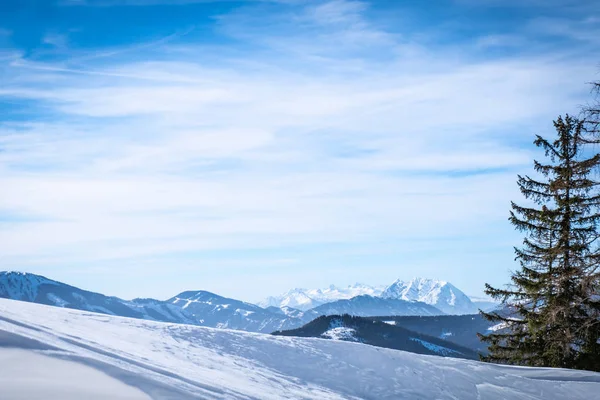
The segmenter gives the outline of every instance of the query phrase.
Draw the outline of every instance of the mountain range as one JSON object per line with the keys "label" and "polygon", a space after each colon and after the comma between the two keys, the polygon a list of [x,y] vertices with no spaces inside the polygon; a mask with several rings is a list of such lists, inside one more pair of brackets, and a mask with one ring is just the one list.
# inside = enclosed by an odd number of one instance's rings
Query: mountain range
{"label": "mountain range", "polygon": [[[280,304],[263,307],[201,290],[185,291],[167,300],[159,300],[150,298],[126,300],[88,291],[34,274],[18,272],[0,272],[0,297],[61,307],[148,320],[269,333],[279,330],[288,330],[300,327],[320,316],[347,314],[366,317],[383,316],[436,316],[453,313],[462,313],[476,308],[465,295],[453,286],[445,282],[428,280],[413,280],[409,286],[396,282],[385,289],[356,284],[343,289],[332,286],[322,290],[288,291],[287,304],[300,304],[304,310]],[[319,305],[306,310],[307,302],[297,301],[305,295],[312,295],[309,300]]]}
{"label": "mountain range", "polygon": [[[427,312],[421,315],[436,315],[443,314],[458,315],[478,313],[480,308],[486,311],[498,305],[488,299],[477,298],[475,303],[464,293],[449,282],[439,280],[419,278],[415,278],[409,281],[398,280],[387,286],[371,286],[360,284],[351,285],[345,288],[339,288],[333,285],[325,289],[308,289],[296,288],[288,291],[278,296],[271,296],[257,304],[261,306],[290,307],[302,310],[319,310],[322,305],[331,304],[336,301],[347,300],[364,295],[385,299],[424,303],[437,309],[436,313]],[[345,312],[352,313],[351,304],[341,303],[338,307],[341,313]],[[320,310],[332,309],[331,305]],[[409,315],[405,313],[385,315]],[[369,306],[376,301],[368,300]],[[389,304],[388,308],[393,309],[393,305]],[[384,315],[370,313],[370,315]]]}
{"label": "mountain range", "polygon": [[279,329],[289,329],[300,326],[311,320],[302,318],[303,314],[298,314],[292,317],[263,309],[255,305],[224,297],[205,291],[189,291],[181,293],[166,301],[151,299],[140,299],[126,300],[80,289],[70,285],[33,274],[17,272],[0,272],[0,298],[5,298],[61,307],[94,312],[111,315],[166,322],[235,329],[269,333]]}

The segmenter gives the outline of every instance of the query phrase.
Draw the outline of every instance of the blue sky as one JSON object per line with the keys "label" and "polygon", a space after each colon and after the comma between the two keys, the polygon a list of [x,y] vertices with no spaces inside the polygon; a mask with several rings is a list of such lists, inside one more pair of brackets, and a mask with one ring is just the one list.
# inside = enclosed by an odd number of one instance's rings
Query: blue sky
{"label": "blue sky", "polygon": [[522,240],[507,221],[510,200],[521,199],[515,185],[516,174],[531,172],[534,134],[552,135],[552,121],[558,114],[573,113],[590,98],[587,82],[600,78],[600,7],[596,1],[330,1],[4,0],[0,6],[0,269],[32,271],[85,288],[123,297],[168,297],[185,289],[203,289],[251,301],[295,287],[313,287],[360,282],[380,285],[419,276],[449,280],[469,294],[480,295],[485,282],[504,284],[515,265],[511,248]]}

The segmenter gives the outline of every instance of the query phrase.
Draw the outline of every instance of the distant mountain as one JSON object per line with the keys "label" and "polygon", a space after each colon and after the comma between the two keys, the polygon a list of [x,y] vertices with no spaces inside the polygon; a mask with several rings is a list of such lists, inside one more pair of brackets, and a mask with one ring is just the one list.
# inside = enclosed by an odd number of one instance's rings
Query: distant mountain
{"label": "distant mountain", "polygon": [[178,308],[162,301],[151,299],[136,299],[129,301],[83,290],[60,282],[51,280],[42,276],[27,273],[15,272],[0,272],[0,297],[5,298],[55,306],[82,310],[120,316],[166,322],[185,323],[192,323],[191,319]]}
{"label": "distant mountain", "polygon": [[369,318],[345,315],[341,316],[324,316],[314,320],[300,328],[292,330],[274,332],[273,335],[286,336],[311,337],[362,343],[371,345],[423,354],[472,359],[478,359],[478,353],[472,349],[435,337],[422,334],[402,327]]}
{"label": "distant mountain", "polygon": [[346,314],[365,317],[370,316],[397,315],[442,315],[444,313],[435,307],[425,303],[419,302],[385,298],[362,295],[349,299],[336,301],[319,306],[311,310],[319,315],[341,315]]}
{"label": "distant mountain", "polygon": [[343,288],[332,285],[325,289],[306,289],[296,288],[278,296],[269,297],[263,301],[258,303],[259,306],[265,307],[290,307],[304,311],[317,307],[323,304],[339,300],[351,298],[362,295],[379,296],[385,287],[375,287],[357,283]]}
{"label": "distant mountain", "polygon": [[309,321],[316,315],[292,310],[274,312],[263,309],[255,305],[219,296],[210,292],[200,291],[184,292],[166,301],[151,299],[142,299],[126,300],[88,291],[37,275],[18,272],[0,272],[0,298],[5,298],[119,316],[173,323],[180,323],[267,333],[280,329],[290,329],[300,326]]}
{"label": "distant mountain", "polygon": [[279,308],[288,307],[304,311],[320,305],[324,303],[308,296],[305,289],[295,288],[279,296],[271,296],[262,301],[257,303],[260,306],[266,308],[272,307]]}
{"label": "distant mountain", "polygon": [[184,291],[166,302],[179,308],[193,318],[195,325],[243,330],[248,331],[270,333],[276,330],[293,328],[310,321],[302,311],[290,309],[283,310],[278,308],[272,309],[264,309],[256,305],[233,299],[224,297],[205,291]]}
{"label": "distant mountain", "polygon": [[383,291],[381,297],[388,299],[399,299],[409,301],[417,301],[426,303],[435,307],[447,314],[461,315],[462,314],[473,314],[478,312],[478,308],[470,299],[467,295],[448,282],[430,279],[416,278],[406,282],[398,280]]}

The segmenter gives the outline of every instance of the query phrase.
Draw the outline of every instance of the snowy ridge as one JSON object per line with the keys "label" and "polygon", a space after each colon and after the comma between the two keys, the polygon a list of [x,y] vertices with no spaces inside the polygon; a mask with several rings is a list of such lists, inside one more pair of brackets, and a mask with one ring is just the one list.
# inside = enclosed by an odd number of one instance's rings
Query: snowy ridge
{"label": "snowy ridge", "polygon": [[301,312],[295,312],[290,309],[283,310],[279,309],[271,310],[262,308],[256,305],[233,299],[220,296],[210,292],[198,290],[199,291],[185,291],[168,300],[167,303],[178,308],[187,315],[198,325],[222,328],[239,329],[254,332],[270,333],[277,330],[297,327],[309,321],[309,316]]}
{"label": "snowy ridge", "polygon": [[191,323],[192,320],[180,312],[178,308],[164,302],[152,299],[135,299],[130,301],[91,292],[34,274],[17,272],[0,272],[0,298],[7,298],[61,307],[66,307],[107,314],[169,322]]}
{"label": "snowy ridge", "polygon": [[11,298],[16,300],[33,301],[37,298],[40,285],[58,285],[58,282],[53,281],[42,276],[15,271],[0,271],[0,297]]}
{"label": "snowy ridge", "polygon": [[[391,399],[532,400],[593,399],[600,391],[600,374],[583,371],[499,366],[467,360],[419,355],[344,341],[282,337],[117,317],[16,301],[0,299],[0,344],[33,348],[40,354],[90,366],[139,389],[155,400],[178,399],[313,399],[325,400],[340,399],[386,400]],[[3,375],[29,369],[28,357],[19,357],[3,367]],[[10,389],[15,382],[2,381]]]}

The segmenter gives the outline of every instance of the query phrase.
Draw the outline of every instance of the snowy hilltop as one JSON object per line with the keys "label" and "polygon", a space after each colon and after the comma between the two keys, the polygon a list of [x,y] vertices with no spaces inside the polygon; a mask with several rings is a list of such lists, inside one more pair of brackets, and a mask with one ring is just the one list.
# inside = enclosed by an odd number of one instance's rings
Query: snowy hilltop
{"label": "snowy hilltop", "polygon": [[399,350],[408,351],[419,354],[439,355],[478,360],[479,356],[478,352],[471,348],[465,347],[447,340],[443,337],[433,336],[410,330],[396,324],[397,320],[378,320],[374,318],[369,318],[346,315],[322,316],[299,328],[291,330],[274,332],[273,335],[300,337],[311,337],[364,343],[375,346]]}
{"label": "snowy hilltop", "polygon": [[[338,400],[345,399],[382,400],[391,399],[532,400],[593,399],[600,393],[600,374],[583,371],[502,366],[461,359],[421,355],[356,343],[322,339],[285,337],[125,318],[4,299],[0,299],[0,360],[3,366],[0,382],[3,395],[17,394],[17,398],[38,398],[42,392],[46,398],[77,399],[81,398],[182,399],[300,399]],[[27,386],[22,383],[22,372],[27,370]],[[102,379],[92,369],[104,373]]]}

